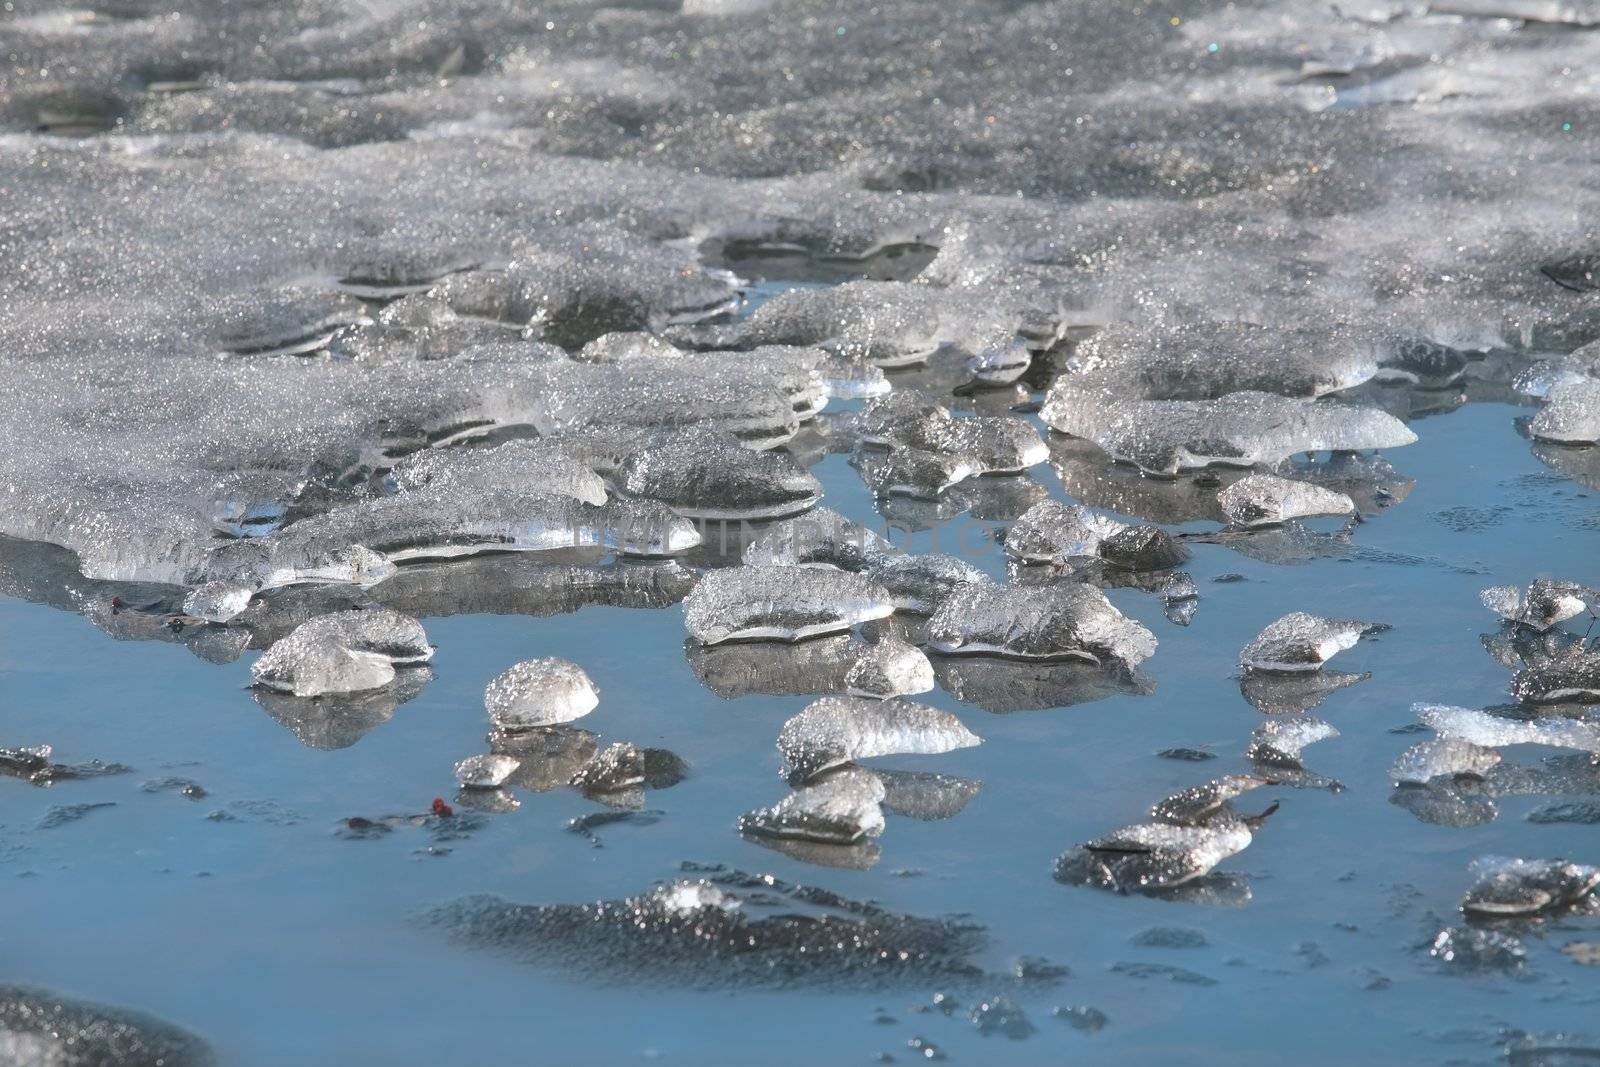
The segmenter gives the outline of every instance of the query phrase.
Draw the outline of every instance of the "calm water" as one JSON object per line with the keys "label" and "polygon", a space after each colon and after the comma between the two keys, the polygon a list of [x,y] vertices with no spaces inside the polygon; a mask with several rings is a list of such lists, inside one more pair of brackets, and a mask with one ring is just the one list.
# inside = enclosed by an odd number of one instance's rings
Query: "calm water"
{"label": "calm water", "polygon": [[[1396,734],[1417,699],[1482,706],[1504,701],[1508,676],[1478,644],[1493,620],[1476,599],[1480,587],[1547,574],[1593,579],[1600,500],[1541,465],[1512,426],[1518,409],[1483,403],[1415,423],[1421,442],[1390,457],[1417,485],[1404,502],[1360,528],[1348,557],[1284,566],[1259,563],[1218,545],[1197,545],[1190,567],[1204,598],[1189,629],[1168,623],[1154,597],[1121,590],[1112,599],[1158,633],[1154,694],[1002,716],[932,693],[987,741],[976,750],[878,762],[981,779],[983,792],[951,822],[892,819],[870,871],[817,869],[740,839],[732,827],[739,813],[780,798],[776,731],[809,697],[715,697],[686,664],[681,610],[584,609],[573,615],[424,618],[438,650],[433,683],[355,745],[330,752],[309,748],[260,709],[245,688],[253,652],[224,667],[204,662],[176,643],[112,640],[78,613],[0,598],[0,679],[7,744],[53,743],[59,760],[120,760],[134,772],[41,789],[0,778],[0,975],[162,1015],[204,1034],[230,1063],[680,1062],[865,1063],[883,1051],[913,1062],[907,1039],[922,1035],[960,1062],[1056,1063],[1072,1057],[1133,1063],[1335,1061],[1360,1051],[1396,1062],[1495,1061],[1503,1029],[1554,1032],[1593,1024],[1597,975],[1558,954],[1572,930],[1530,937],[1524,977],[1448,975],[1418,947],[1453,915],[1471,858],[1487,853],[1596,859],[1593,828],[1526,822],[1547,797],[1502,798],[1498,820],[1465,830],[1426,825],[1389,801],[1388,765],[1415,738]],[[966,1014],[928,1011],[935,987],[879,994],[698,992],[600,987],[456,946],[410,921],[418,909],[481,890],[526,902],[575,902],[628,895],[675,874],[686,859],[771,872],[915,914],[969,913],[991,933],[982,964],[1002,973],[1024,954],[1070,966],[1071,978],[1016,996],[1038,1031],[1025,1041],[980,1036]],[[1269,620],[1294,609],[1386,621],[1394,630],[1341,656],[1336,667],[1373,673],[1370,681],[1337,692],[1317,711],[1344,734],[1309,750],[1307,765],[1346,784],[1345,792],[1270,790],[1284,805],[1249,850],[1221,867],[1250,875],[1254,899],[1243,909],[1212,908],[1063,887],[1050,878],[1053,858],[1070,845],[1132,820],[1169,791],[1244,767],[1242,748],[1261,715],[1239,695],[1236,651]],[[602,706],[583,724],[610,739],[670,747],[691,763],[694,777],[647,802],[666,814],[656,825],[601,828],[599,849],[563,826],[596,806],[569,790],[535,795],[438,856],[421,828],[355,841],[336,833],[345,817],[416,811],[453,792],[452,761],[484,749],[483,684],[514,660],[562,656],[583,664],[602,690]],[[818,465],[831,507],[868,520],[872,502],[842,455]],[[1142,948],[1131,939],[1157,925],[1203,932],[1205,948]],[[1117,963],[1168,963],[1215,981],[1202,985],[1111,970]],[[1098,1007],[1111,1022],[1086,1036],[1050,1014],[1072,1004]],[[195,779],[210,793],[200,801],[140,787],[168,775]],[[38,826],[54,806],[110,804],[50,830]],[[1219,759],[1191,764],[1156,757],[1170,746],[1210,748]],[[1507,759],[1530,764],[1549,752],[1510,750]]]}

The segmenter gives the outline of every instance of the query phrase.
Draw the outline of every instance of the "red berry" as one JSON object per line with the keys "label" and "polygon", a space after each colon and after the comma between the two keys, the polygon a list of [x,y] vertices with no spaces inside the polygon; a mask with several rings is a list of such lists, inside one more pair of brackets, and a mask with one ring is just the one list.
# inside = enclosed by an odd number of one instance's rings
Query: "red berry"
{"label": "red berry", "polygon": [[431,808],[433,814],[440,817],[448,817],[453,816],[453,810],[441,797],[434,797]]}

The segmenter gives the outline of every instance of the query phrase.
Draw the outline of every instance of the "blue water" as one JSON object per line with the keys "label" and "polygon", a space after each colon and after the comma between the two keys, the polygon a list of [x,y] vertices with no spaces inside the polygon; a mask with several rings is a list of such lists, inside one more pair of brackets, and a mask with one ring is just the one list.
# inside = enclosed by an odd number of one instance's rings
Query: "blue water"
{"label": "blue water", "polygon": [[[1415,737],[1396,734],[1417,699],[1482,707],[1504,701],[1508,675],[1478,644],[1493,620],[1476,599],[1480,587],[1547,574],[1593,580],[1600,499],[1539,463],[1512,425],[1518,408],[1480,403],[1414,423],[1421,442],[1390,457],[1417,484],[1405,501],[1357,530],[1359,556],[1273,566],[1203,543],[1189,565],[1204,598],[1190,628],[1168,623],[1154,597],[1124,589],[1112,599],[1158,633],[1154,694],[999,716],[934,693],[929,701],[957,711],[986,744],[943,756],[879,761],[982,780],[982,792],[951,822],[890,819],[879,864],[866,872],[811,867],[739,838],[738,814],[781,797],[775,734],[808,697],[717,697],[701,687],[684,659],[682,611],[593,608],[551,617],[467,615],[423,620],[438,650],[432,684],[356,744],[329,752],[304,746],[245,691],[251,654],[219,667],[170,642],[113,640],[78,613],[0,598],[1,744],[51,743],[66,763],[98,758],[131,764],[132,773],[39,787],[0,778],[0,975],[163,1016],[203,1034],[230,1064],[387,1063],[866,1063],[883,1051],[914,1062],[907,1040],[923,1036],[958,1062],[1230,1063],[1495,1061],[1504,1032],[1594,1029],[1600,981],[1558,951],[1595,930],[1553,928],[1530,937],[1523,976],[1449,974],[1417,947],[1450,921],[1473,858],[1486,853],[1600,859],[1592,828],[1526,822],[1550,797],[1501,798],[1495,822],[1463,829],[1426,825],[1389,801],[1388,765]],[[1028,1040],[981,1036],[961,1010],[931,1010],[935,988],[875,992],[699,992],[596,984],[456,946],[411,921],[418,910],[476,891],[539,904],[622,897],[675,875],[688,859],[768,872],[922,916],[966,912],[990,931],[982,965],[1004,973],[1020,955],[1043,956],[1073,971],[1059,986],[1009,992],[1038,1029]],[[1067,846],[1133,820],[1168,791],[1243,767],[1242,747],[1261,715],[1239,695],[1236,651],[1269,620],[1296,609],[1389,622],[1394,630],[1341,656],[1334,666],[1373,677],[1334,694],[1316,711],[1344,735],[1308,750],[1308,766],[1345,784],[1345,792],[1266,790],[1284,804],[1250,849],[1220,868],[1249,875],[1254,898],[1242,909],[1210,908],[1059,886],[1051,862]],[[561,655],[585,666],[603,695],[585,726],[611,739],[671,748],[693,765],[692,778],[647,800],[665,815],[656,825],[600,828],[600,849],[563,827],[596,806],[569,789],[533,795],[439,855],[422,827],[357,841],[337,833],[346,817],[423,811],[434,796],[452,796],[451,763],[484,748],[483,684],[515,660]],[[872,501],[842,455],[817,465],[830,507],[871,520]],[[1157,925],[1201,931],[1204,948],[1141,948],[1131,939]],[[1094,1005],[1111,1020],[1095,1035],[1078,1032],[1050,1014],[1059,1005]],[[1215,980],[1208,986],[1111,970],[1118,963],[1167,963]],[[210,793],[200,801],[140,787],[168,775],[195,779]],[[52,830],[37,827],[55,805],[112,803]],[[1185,764],[1154,755],[1173,746],[1209,748],[1219,759]],[[1549,752],[1512,749],[1507,759],[1531,764]],[[1061,485],[1043,468],[1035,476],[1058,496]]]}

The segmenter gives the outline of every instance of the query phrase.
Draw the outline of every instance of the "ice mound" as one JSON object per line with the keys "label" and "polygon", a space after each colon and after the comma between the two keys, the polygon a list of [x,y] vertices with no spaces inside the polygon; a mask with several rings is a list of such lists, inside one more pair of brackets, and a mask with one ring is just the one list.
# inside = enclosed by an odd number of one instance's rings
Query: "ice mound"
{"label": "ice mound", "polygon": [[1562,444],[1578,445],[1600,443],[1600,380],[1586,379],[1560,382],[1551,387],[1545,397],[1545,404],[1529,423],[1529,431],[1536,439]]}
{"label": "ice mound", "polygon": [[791,885],[775,878],[714,869],[707,873],[727,886],[687,880],[659,886],[632,898],[581,905],[518,905],[490,896],[466,897],[431,910],[424,920],[468,945],[555,967],[598,981],[660,983],[676,988],[751,988],[840,987],[876,990],[974,982],[985,975],[969,957],[983,946],[982,929],[953,920],[930,920],[904,915],[813,888]]}
{"label": "ice mound", "polygon": [[541,658],[519,662],[491,680],[485,688],[484,701],[491,723],[500,729],[515,730],[553,726],[573,721],[590,713],[599,703],[599,692],[582,668],[568,661],[555,658]]}
{"label": "ice mound", "polygon": [[352,611],[320,616],[303,624],[271,647],[252,667],[253,685],[303,698],[380,688],[396,680],[396,667],[428,662],[434,652],[421,625],[413,618],[385,609]]}
{"label": "ice mound", "polygon": [[826,566],[853,572],[863,571],[869,563],[895,555],[899,550],[880,534],[823,506],[803,516],[771,525],[744,549],[743,560],[746,565],[759,567],[780,566]]}
{"label": "ice mound", "polygon": [[1202,322],[1154,326],[1116,324],[1079,343],[1067,367],[1071,381],[1107,388],[1124,397],[1151,400],[1214,400],[1232,393],[1257,392],[1309,399],[1359,386],[1376,375],[1387,347],[1366,332],[1350,328],[1283,328],[1244,322]]}
{"label": "ice mound", "polygon": [[1167,570],[1188,560],[1188,551],[1166,531],[1149,524],[1128,524],[1080,505],[1068,505],[1047,498],[1030,508],[1005,532],[1004,548],[1008,556],[1023,563],[1079,567],[1096,560],[1131,571]]}
{"label": "ice mound", "polygon": [[1496,748],[1513,745],[1532,744],[1600,753],[1600,723],[1564,718],[1512,719],[1475,709],[1431,704],[1417,704],[1412,707],[1419,722],[1433,730],[1443,739],[1460,741],[1487,748]]}
{"label": "ice mound", "polygon": [[1224,515],[1231,525],[1243,527],[1270,526],[1301,518],[1332,515],[1355,515],[1356,505],[1346,494],[1269,474],[1258,473],[1248,475],[1219,492],[1218,499]]}
{"label": "ice mound", "polygon": [[980,473],[979,469],[967,456],[899,446],[885,454],[877,451],[859,451],[852,456],[852,462],[862,474],[863,479],[876,495],[883,497],[903,496],[919,500],[937,500],[955,485]]}
{"label": "ice mound", "polygon": [[1455,738],[1442,738],[1413,745],[1400,755],[1391,769],[1391,780],[1397,785],[1426,785],[1440,778],[1453,780],[1459,778],[1481,779],[1501,762],[1502,756],[1493,749]]}
{"label": "ice mound", "polygon": [[1253,831],[1245,820],[1235,820],[1216,827],[1179,826],[1166,823],[1147,823],[1124,827],[1064,853],[1056,862],[1055,879],[1068,884],[1087,885],[1120,893],[1166,891],[1204,877],[1222,861],[1244,850],[1253,840]]}
{"label": "ice mound", "polygon": [[458,762],[454,769],[456,780],[463,788],[488,790],[497,789],[506,783],[521,765],[519,760],[502,754],[474,755]]}
{"label": "ice mound", "polygon": [[1497,586],[1483,590],[1480,597],[1485,606],[1508,621],[1544,631],[1561,622],[1589,611],[1592,591],[1573,581],[1541,578],[1533,581],[1525,590],[1510,586]]}
{"label": "ice mound", "polygon": [[1270,718],[1262,721],[1252,732],[1246,753],[1247,758],[1260,765],[1300,768],[1302,751],[1311,744],[1339,736],[1339,731],[1327,722],[1310,716],[1298,715]]}
{"label": "ice mound", "polygon": [[821,495],[821,484],[786,454],[774,452],[758,452],[742,447],[733,435],[715,431],[684,430],[629,455],[617,473],[618,488],[630,496],[656,500],[684,516],[702,519],[778,519],[809,509]]}
{"label": "ice mound", "polygon": [[882,833],[885,824],[882,806],[886,793],[883,785],[874,773],[860,768],[844,767],[797,789],[774,806],[749,813],[740,818],[738,826],[740,833],[782,839],[797,839],[825,844],[852,845]]}
{"label": "ice mound", "polygon": [[1354,647],[1361,637],[1388,629],[1385,625],[1345,619],[1329,619],[1303,612],[1293,612],[1272,622],[1241,650],[1239,663],[1248,670],[1289,673],[1315,671],[1339,652]]}
{"label": "ice mound", "polygon": [[845,631],[863,622],[886,617],[895,610],[887,590],[862,576],[821,568],[760,567],[744,566],[709,572],[685,599],[685,625],[692,639],[707,646],[738,640],[797,641],[820,635]]}
{"label": "ice mound", "polygon": [[849,694],[855,696],[886,698],[917,695],[932,690],[936,683],[932,665],[919,648],[891,635],[885,635],[861,649],[845,678],[845,685]]}
{"label": "ice mound", "polygon": [[863,576],[878,584],[888,592],[897,612],[923,616],[932,615],[947,598],[962,585],[991,583],[991,579],[976,566],[954,556],[941,553],[916,553],[877,557],[862,569]]}
{"label": "ice mound", "polygon": [[1470,868],[1475,880],[1462,899],[1461,908],[1466,914],[1487,917],[1527,916],[1574,906],[1588,898],[1600,884],[1600,868],[1558,860],[1535,860],[1486,857],[1473,862]]}
{"label": "ice mound", "polygon": [[950,655],[991,655],[1032,659],[1082,659],[1097,663],[1115,659],[1134,667],[1155,652],[1156,637],[1140,624],[1123,616],[1096,587],[1070,582],[1050,586],[1024,587],[967,584],[956,589],[939,608],[928,624],[928,643],[931,650]]}
{"label": "ice mound", "polygon": [[1235,392],[1213,400],[1177,401],[1129,400],[1109,391],[1082,386],[1064,378],[1052,387],[1040,414],[1052,429],[1093,442],[1116,459],[1134,464],[1152,474],[1171,477],[1184,470],[1216,465],[1243,467],[1274,465],[1298,453],[1327,450],[1348,452],[1413,444],[1417,437],[1394,417],[1376,409],[1276,396],[1258,392]]}
{"label": "ice mound", "polygon": [[1517,671],[1511,682],[1510,691],[1518,700],[1537,704],[1570,702],[1591,704],[1600,703],[1600,652],[1577,649],[1560,657],[1541,661]]}
{"label": "ice mound", "polygon": [[214,1053],[200,1038],[174,1025],[140,1013],[101,1006],[33,987],[10,985],[0,987],[0,1060],[12,1064],[47,1067],[209,1067],[218,1062]]}
{"label": "ice mound", "polygon": [[1151,817],[1161,823],[1194,827],[1218,825],[1237,821],[1238,816],[1233,813],[1229,802],[1250,791],[1273,783],[1268,778],[1250,775],[1230,775],[1177,792],[1157,803],[1151,810]]}
{"label": "ice mound", "polygon": [[936,754],[976,745],[982,741],[950,713],[902,699],[879,700],[853,697],[827,696],[815,701],[782,725],[777,745],[785,763],[785,774],[793,781],[806,781],[833,767],[874,756],[901,754]]}

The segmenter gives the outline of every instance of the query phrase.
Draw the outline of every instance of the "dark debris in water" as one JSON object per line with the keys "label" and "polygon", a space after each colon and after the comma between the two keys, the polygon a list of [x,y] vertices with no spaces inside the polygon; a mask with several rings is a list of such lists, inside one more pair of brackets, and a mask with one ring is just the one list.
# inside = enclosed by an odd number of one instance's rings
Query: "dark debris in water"
{"label": "dark debris in water", "polygon": [[969,957],[984,944],[984,929],[960,918],[926,919],[894,912],[826,890],[726,868],[689,865],[708,877],[662,884],[631,898],[587,904],[518,904],[490,895],[469,896],[428,910],[421,920],[465,944],[603,984],[660,984],[699,988],[787,988],[805,986],[876,988],[978,982],[984,973]]}
{"label": "dark debris in water", "polygon": [[79,821],[89,816],[92,812],[116,806],[114,802],[96,802],[79,804],[54,806],[48,810],[38,823],[38,830],[48,830]]}
{"label": "dark debris in water", "polygon": [[1217,979],[1185,968],[1166,964],[1142,962],[1118,962],[1110,967],[1111,972],[1143,980],[1165,980],[1178,984],[1208,987],[1220,984]]}

